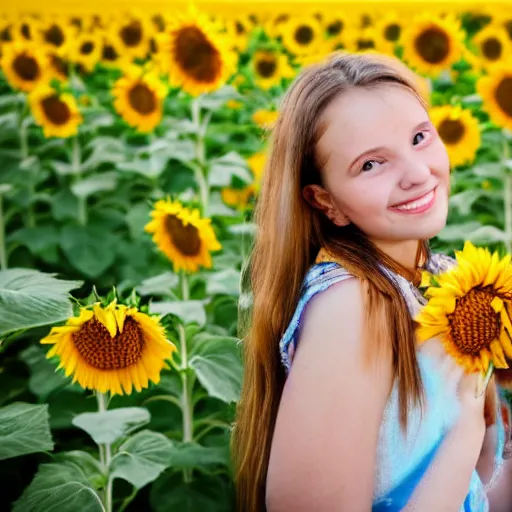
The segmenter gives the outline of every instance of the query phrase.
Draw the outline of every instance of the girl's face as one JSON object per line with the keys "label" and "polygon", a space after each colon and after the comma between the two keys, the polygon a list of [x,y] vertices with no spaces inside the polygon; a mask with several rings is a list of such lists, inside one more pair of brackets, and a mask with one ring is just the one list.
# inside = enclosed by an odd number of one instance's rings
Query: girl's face
{"label": "girl's face", "polygon": [[377,245],[431,238],[443,228],[447,218],[450,167],[447,152],[424,108],[412,92],[397,85],[386,84],[372,89],[354,88],[335,99],[325,111],[322,121],[323,130],[317,146],[318,159],[322,164],[323,187],[309,184],[304,190],[305,198],[322,211],[337,225],[355,224]]}

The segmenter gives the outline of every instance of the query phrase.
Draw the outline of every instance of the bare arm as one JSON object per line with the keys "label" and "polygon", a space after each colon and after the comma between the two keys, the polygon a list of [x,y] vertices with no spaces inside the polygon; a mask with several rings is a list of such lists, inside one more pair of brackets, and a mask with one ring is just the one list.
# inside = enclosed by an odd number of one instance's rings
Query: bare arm
{"label": "bare arm", "polygon": [[372,503],[374,468],[378,433],[385,405],[391,386],[391,357],[379,357],[374,368],[367,369],[363,359],[364,348],[361,340],[362,302],[359,281],[352,279],[332,286],[313,299],[306,309],[301,334],[292,369],[285,386],[276,423],[267,478],[267,508],[269,512],[327,512],[352,510],[369,511]]}

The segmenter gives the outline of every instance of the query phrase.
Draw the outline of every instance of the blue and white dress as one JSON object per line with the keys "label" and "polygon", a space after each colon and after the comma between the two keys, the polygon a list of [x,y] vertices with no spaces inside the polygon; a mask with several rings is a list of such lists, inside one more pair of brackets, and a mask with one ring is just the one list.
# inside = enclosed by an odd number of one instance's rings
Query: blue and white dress
{"label": "blue and white dress", "polygon": [[[379,434],[378,446],[374,477],[373,512],[393,512],[402,510],[431,463],[446,434],[454,424],[460,408],[455,389],[448,390],[443,376],[428,354],[418,349],[417,356],[424,387],[427,407],[421,421],[419,407],[409,411],[409,422],[406,434],[402,432],[399,421],[398,388],[395,382],[387,402]],[[304,279],[297,308],[280,342],[280,355],[287,374],[291,371],[293,358],[299,337],[302,317],[308,302],[316,295],[334,284],[354,277],[338,263],[331,261],[322,250],[316,263],[310,267]],[[459,512],[487,512],[489,507],[485,488],[475,469],[472,475],[467,496]],[[410,314],[414,317],[425,300],[417,288],[403,277],[383,267],[383,271],[396,282],[406,301]],[[505,433],[501,412],[497,412],[498,442],[494,475],[488,487],[495,481],[499,468],[503,462],[503,452],[505,441]],[[446,256],[433,254],[425,268],[433,274],[444,271],[453,265],[454,260]]]}

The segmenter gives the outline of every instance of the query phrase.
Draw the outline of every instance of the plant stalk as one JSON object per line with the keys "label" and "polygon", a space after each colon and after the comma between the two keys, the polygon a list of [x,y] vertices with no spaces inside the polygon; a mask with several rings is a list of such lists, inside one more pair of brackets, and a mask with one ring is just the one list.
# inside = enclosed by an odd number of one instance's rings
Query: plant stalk
{"label": "plant stalk", "polygon": [[[104,471],[108,476],[107,485],[104,491],[104,502],[103,502],[106,512],[112,512],[112,487],[113,481],[109,474],[109,468],[112,456],[112,451],[110,442],[99,446],[100,456],[100,461]],[[107,398],[106,394],[97,391],[96,394],[99,412],[105,412],[107,409]]]}
{"label": "plant stalk", "polygon": [[208,209],[209,197],[209,188],[206,176],[206,162],[205,135],[206,127],[203,127],[201,123],[200,106],[200,101],[198,97],[192,101],[192,120],[197,129],[197,135],[195,149],[195,156],[199,166],[194,166],[194,174],[199,187],[203,216],[205,215]]}
{"label": "plant stalk", "polygon": [[[182,392],[180,400],[181,404],[183,423],[183,433],[182,442],[188,443],[193,441],[193,406],[191,398],[191,389],[188,370],[188,358],[186,338],[186,334],[184,326],[180,324],[178,326],[181,361],[181,372]],[[189,285],[187,276],[183,270],[181,274],[182,300],[185,301],[189,300]],[[191,469],[187,468],[184,471],[184,481],[189,484],[192,480],[192,476]]]}
{"label": "plant stalk", "polygon": [[[20,115],[19,131],[20,141],[20,161],[24,163],[29,156],[28,131],[25,122],[25,117],[28,107],[27,101],[25,98]],[[35,227],[35,216],[32,201],[35,191],[33,175],[31,175],[29,185],[29,204],[27,210],[27,227]]]}
{"label": "plant stalk", "polygon": [[505,165],[504,195],[504,208],[505,226],[506,248],[509,253],[512,253],[512,171],[508,168],[509,152],[509,147],[507,138],[504,135],[503,140],[503,161]]}
{"label": "plant stalk", "polygon": [[5,227],[3,205],[3,197],[0,192],[0,270],[3,270],[7,269],[7,256],[5,240]]}
{"label": "plant stalk", "polygon": [[[76,180],[80,179],[81,175],[81,155],[78,137],[78,135],[73,137],[72,148],[72,162],[71,160],[73,174]],[[83,226],[87,225],[88,220],[87,205],[87,198],[80,196],[78,199],[78,219],[79,223]]]}

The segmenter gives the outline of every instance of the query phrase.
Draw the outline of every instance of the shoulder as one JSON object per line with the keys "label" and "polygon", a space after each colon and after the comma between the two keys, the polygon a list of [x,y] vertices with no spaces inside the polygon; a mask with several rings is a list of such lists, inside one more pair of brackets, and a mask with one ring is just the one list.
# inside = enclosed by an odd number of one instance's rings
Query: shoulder
{"label": "shoulder", "polygon": [[[334,285],[346,281],[356,281],[348,271],[338,264],[333,262],[321,262],[310,267],[304,278],[300,293],[299,299],[293,315],[280,341],[279,348],[280,349],[281,361],[287,372],[290,370],[291,365],[296,349],[304,315],[307,308],[312,299],[320,295],[324,295]],[[331,292],[322,300],[322,303],[326,301],[330,302]]]}

